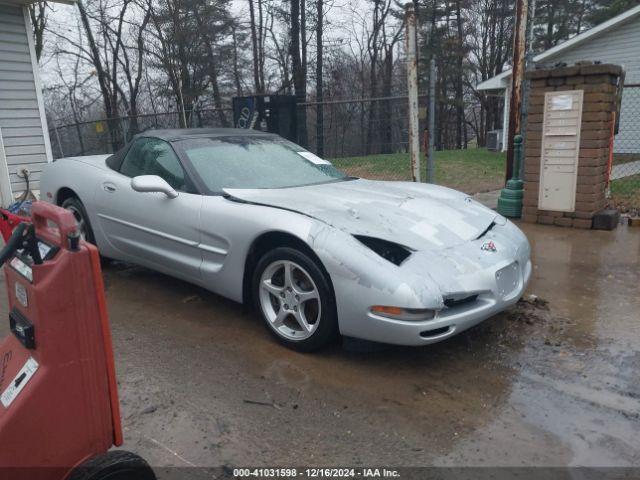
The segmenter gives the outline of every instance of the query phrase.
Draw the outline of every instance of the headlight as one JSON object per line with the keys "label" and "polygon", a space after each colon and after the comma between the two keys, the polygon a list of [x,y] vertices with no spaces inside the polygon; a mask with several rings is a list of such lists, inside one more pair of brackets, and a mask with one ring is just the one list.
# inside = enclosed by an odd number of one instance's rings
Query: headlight
{"label": "headlight", "polygon": [[412,250],[407,247],[401,245],[393,242],[373,237],[358,235],[354,235],[355,238],[386,260],[398,266],[402,264],[411,254]]}

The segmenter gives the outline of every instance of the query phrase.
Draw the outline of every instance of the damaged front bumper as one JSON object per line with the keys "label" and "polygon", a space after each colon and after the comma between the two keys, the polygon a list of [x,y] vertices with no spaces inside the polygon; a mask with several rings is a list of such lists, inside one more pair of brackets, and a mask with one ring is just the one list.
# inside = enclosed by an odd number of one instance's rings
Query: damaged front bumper
{"label": "damaged front bumper", "polygon": [[[531,278],[532,266],[530,259],[530,249],[527,239],[514,225],[509,223],[503,227],[496,228],[486,237],[452,248],[435,251],[417,252],[399,268],[399,273],[395,278],[387,277],[386,287],[368,282],[353,283],[353,278],[343,282],[340,278],[333,278],[337,302],[340,330],[343,335],[382,343],[413,346],[425,345],[444,340],[472,327],[516,303],[522,296]],[[371,311],[372,305],[391,305],[407,308],[437,310],[434,318],[422,321],[404,320],[378,315]],[[497,251],[485,251],[482,246],[488,241],[494,242]]]}
{"label": "damaged front bumper", "polygon": [[[516,263],[515,268],[518,272],[517,283],[514,289],[503,295],[496,291],[468,292],[468,296],[461,296],[452,304],[437,311],[433,319],[420,322],[403,321],[384,317],[367,312],[367,330],[356,333],[359,337],[368,340],[392,344],[419,346],[438,342],[455,335],[474,326],[514,304],[520,299],[526,288],[530,279],[532,268],[529,260],[522,269]],[[515,267],[508,265],[508,270]]]}

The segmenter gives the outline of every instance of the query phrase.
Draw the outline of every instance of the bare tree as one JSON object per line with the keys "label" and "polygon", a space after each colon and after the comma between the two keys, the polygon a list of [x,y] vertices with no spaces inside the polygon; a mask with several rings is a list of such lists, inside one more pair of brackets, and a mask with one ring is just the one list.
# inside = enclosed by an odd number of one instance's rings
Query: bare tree
{"label": "bare tree", "polygon": [[271,71],[267,75],[267,79],[265,87],[269,90],[288,94],[292,93],[292,78],[291,73],[292,69],[290,51],[291,38],[289,34],[289,12],[273,4],[269,4],[265,12],[265,19],[264,32],[266,36],[264,56],[266,61],[268,60],[272,67]]}
{"label": "bare tree", "polygon": [[[253,66],[254,88],[255,93],[259,94],[264,92],[263,75],[261,71],[262,62],[261,61],[258,30],[262,28],[262,19],[260,15],[260,26],[257,25],[255,11],[254,0],[248,0],[249,4],[250,20],[250,26],[252,46]],[[258,1],[261,7],[261,0]]]}
{"label": "bare tree", "polygon": [[199,30],[202,34],[208,69],[209,79],[212,88],[213,100],[220,124],[224,127],[228,127],[229,123],[223,108],[220,87],[220,72],[218,66],[223,65],[226,58],[233,58],[236,54],[232,45],[224,45],[224,38],[233,37],[235,30],[235,20],[229,15],[225,2],[209,2],[203,1],[197,4],[198,8],[192,12]]}
{"label": "bare tree", "polygon": [[[83,90],[65,114],[66,118],[90,116],[83,103],[90,103],[93,116],[107,118],[111,148],[118,148],[126,138],[145,128],[141,113],[157,112],[155,126],[172,124],[176,117],[159,115],[163,112],[178,110],[178,124],[183,127],[210,122],[229,124],[224,105],[228,96],[266,92],[294,94],[301,105],[311,95],[318,101],[315,116],[307,118],[306,108],[298,108],[297,119],[300,143],[308,144],[309,129],[315,129],[313,142],[319,154],[335,153],[366,154],[394,151],[401,136],[393,116],[399,113],[392,101],[382,98],[405,94],[402,36],[402,17],[397,0],[355,0],[336,4],[337,15],[330,15],[331,0],[249,0],[245,4],[247,20],[244,24],[230,14],[229,0],[79,0],[78,8],[82,37],[49,27],[45,0],[39,0],[30,7],[37,56],[50,54],[60,55],[59,76],[67,75],[55,95],[74,89]],[[423,27],[420,34],[420,66],[433,57],[437,65],[437,132],[433,132],[438,148],[465,148],[469,135],[476,135],[479,146],[484,144],[487,130],[500,127],[502,100],[499,95],[476,91],[474,86],[508,68],[514,0],[414,0]],[[609,6],[610,0],[540,0],[535,31],[537,47],[551,46],[638,1],[620,0]],[[376,99],[335,106],[328,107],[324,101],[349,98]],[[56,49],[43,49],[44,36],[56,38]],[[352,125],[348,137],[338,125],[342,122]],[[421,75],[421,89],[426,88],[426,76]],[[214,117],[205,115],[213,107]]]}
{"label": "bare tree", "polygon": [[180,126],[185,129],[190,125],[194,108],[206,89],[208,81],[207,75],[208,71],[202,42],[203,32],[199,29],[193,16],[190,0],[162,0],[158,5],[151,0],[147,0],[146,8],[151,12],[151,23],[153,27],[150,31],[150,38],[148,50],[155,60],[154,66],[160,69],[167,77],[169,81],[169,90],[174,98]]}
{"label": "bare tree", "polygon": [[106,25],[109,20],[106,10],[107,6],[103,2],[98,3],[96,15],[103,42],[99,44],[92,25],[92,18],[86,8],[83,0],[78,0],[77,5],[88,46],[87,50],[79,43],[70,41],[77,50],[76,54],[86,56],[96,71],[99,87],[108,124],[111,141],[111,146],[114,152],[122,146],[122,137],[119,119],[119,91],[117,87],[118,79],[118,59],[122,45],[122,33],[125,13],[131,0],[124,0],[119,13],[116,17],[115,38],[111,37]]}
{"label": "bare tree", "polygon": [[126,82],[127,92],[122,88],[121,82],[117,83],[124,105],[125,104],[129,117],[129,128],[127,134],[127,140],[140,131],[139,120],[138,98],[140,93],[142,78],[143,80],[145,43],[145,31],[151,16],[150,11],[145,11],[143,15],[142,22],[138,25],[131,25],[130,36],[134,45],[128,46],[123,44],[120,55],[118,55],[117,59]]}
{"label": "bare tree", "polygon": [[67,73],[63,71],[60,65],[60,56],[55,56],[58,75],[64,87],[64,98],[70,107],[72,115],[72,119],[76,133],[80,149],[79,154],[85,155],[85,143],[83,134],[80,123],[83,119],[83,113],[92,102],[82,101],[79,97],[83,96],[84,86],[92,77],[87,75],[83,80],[80,80],[80,57],[76,57],[73,66],[71,80]]}
{"label": "bare tree", "polygon": [[37,61],[40,61],[44,45],[44,34],[47,23],[47,11],[49,7],[46,1],[42,0],[39,0],[34,3],[30,4],[28,8],[33,32],[35,50]]}
{"label": "bare tree", "polygon": [[512,5],[512,0],[481,0],[477,3],[471,4],[467,11],[470,19],[470,28],[467,40],[469,48],[467,55],[470,66],[471,76],[466,86],[477,104],[477,114],[472,102],[466,104],[467,109],[471,108],[473,112],[472,119],[469,124],[476,136],[479,145],[485,145],[486,139],[486,132],[492,129],[501,127],[501,115],[502,101],[501,96],[492,95],[485,92],[475,90],[475,85],[502,72],[510,51],[513,19],[511,15]]}
{"label": "bare tree", "polygon": [[232,57],[233,75],[233,82],[236,96],[243,96],[242,76],[240,62],[241,64],[241,50],[243,42],[243,35],[237,22],[233,23],[231,36],[232,36],[233,53]]}
{"label": "bare tree", "polygon": [[[395,34],[391,35],[387,35],[387,23],[394,15],[393,5],[391,0],[372,0],[373,4],[373,11],[371,22],[370,30],[368,30],[367,47],[367,51],[369,56],[369,97],[376,98],[379,94],[380,66],[381,54],[386,51],[389,58],[389,62],[393,63],[392,56],[394,47],[400,37],[402,28],[397,28]],[[378,101],[371,101],[368,117],[365,152],[367,155],[371,153],[374,139],[377,135],[374,129],[375,124],[379,121],[381,114],[380,106]]]}
{"label": "bare tree", "polygon": [[[139,10],[133,0],[93,0],[86,4],[84,0],[78,0],[77,5],[81,29],[78,35],[74,35],[52,32],[57,39],[55,54],[71,57],[76,63],[75,71],[79,69],[81,63],[90,67],[96,80],[103,111],[103,116],[106,117],[111,149],[116,150],[120,148],[125,140],[129,138],[139,130],[138,121],[139,110],[138,101],[145,70],[144,59],[144,33],[150,18],[150,13]],[[126,113],[130,118],[128,133],[123,131],[122,113]]]}
{"label": "bare tree", "polygon": [[[399,43],[403,37],[405,23],[405,19],[404,15],[399,15],[399,22],[394,25],[389,25],[387,21],[383,24],[381,34],[381,50],[383,55],[381,62],[380,74],[382,78],[382,82],[381,97],[391,97],[393,94],[393,88],[394,80],[393,76],[396,57],[394,53]],[[380,127],[379,131],[380,153],[392,153],[393,139],[393,127],[392,123],[393,113],[391,100],[383,100],[378,111],[379,117],[376,121]],[[399,12],[392,12],[394,16],[398,17]],[[403,82],[397,82],[403,85]]]}

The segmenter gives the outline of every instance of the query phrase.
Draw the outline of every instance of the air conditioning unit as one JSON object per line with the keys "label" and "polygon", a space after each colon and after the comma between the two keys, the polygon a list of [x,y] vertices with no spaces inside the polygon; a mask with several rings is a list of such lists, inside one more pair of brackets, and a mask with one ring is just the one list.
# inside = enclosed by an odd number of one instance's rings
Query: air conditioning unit
{"label": "air conditioning unit", "polygon": [[503,129],[494,130],[487,132],[487,149],[490,151],[502,151],[503,147],[503,141],[502,143],[503,133]]}
{"label": "air conditioning unit", "polygon": [[296,97],[292,95],[256,95],[252,96],[233,97],[232,102],[235,128],[255,129],[277,134],[294,142],[298,141],[297,134]]}

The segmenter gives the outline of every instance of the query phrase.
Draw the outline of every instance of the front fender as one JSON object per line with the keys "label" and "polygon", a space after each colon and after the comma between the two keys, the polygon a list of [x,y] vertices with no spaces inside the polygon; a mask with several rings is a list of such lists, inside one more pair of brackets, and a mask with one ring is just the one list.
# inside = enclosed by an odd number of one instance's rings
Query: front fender
{"label": "front fender", "polygon": [[323,263],[332,280],[336,297],[340,331],[343,335],[360,337],[367,328],[367,319],[363,312],[374,305],[402,306],[406,308],[421,308],[438,309],[442,307],[443,301],[437,286],[426,272],[409,271],[386,260],[360,242],[350,234],[324,224],[316,224],[310,233],[309,243]]}

